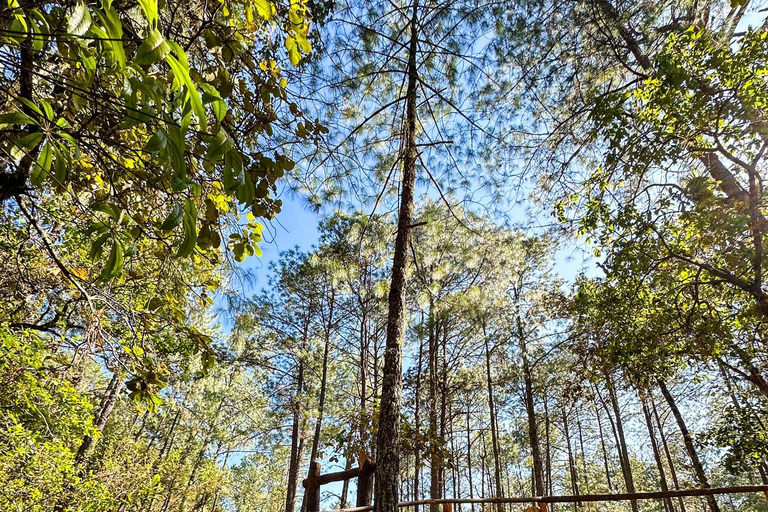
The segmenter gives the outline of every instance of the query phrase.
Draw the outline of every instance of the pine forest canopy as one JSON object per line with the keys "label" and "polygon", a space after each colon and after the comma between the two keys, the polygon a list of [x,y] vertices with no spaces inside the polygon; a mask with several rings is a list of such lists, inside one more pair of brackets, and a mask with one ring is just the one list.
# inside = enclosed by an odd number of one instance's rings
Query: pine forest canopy
{"label": "pine forest canopy", "polygon": [[[768,201],[763,188],[768,147],[768,5],[760,1],[432,0],[351,2],[310,0],[71,0],[47,3],[7,0],[0,12],[0,510],[44,512],[315,512],[313,468],[351,475],[375,462],[373,487],[347,479],[321,488],[321,508],[348,508],[371,502],[376,512],[396,512],[399,502],[452,499],[462,511],[768,512],[768,291],[765,255]],[[264,269],[253,269],[271,222],[290,226],[297,215],[282,200],[288,190],[320,214],[319,239],[285,251]],[[510,503],[519,497],[576,495],[567,503]],[[442,504],[412,505],[419,512],[437,512]]]}

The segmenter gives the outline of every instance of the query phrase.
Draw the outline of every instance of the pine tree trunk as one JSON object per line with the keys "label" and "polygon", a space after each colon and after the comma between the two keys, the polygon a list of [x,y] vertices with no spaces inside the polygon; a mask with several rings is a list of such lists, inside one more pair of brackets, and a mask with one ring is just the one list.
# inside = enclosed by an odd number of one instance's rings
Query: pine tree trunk
{"label": "pine tree trunk", "polygon": [[533,390],[533,379],[525,336],[521,318],[517,314],[516,322],[523,366],[523,373],[525,390],[524,395],[527,417],[529,443],[530,443],[533,462],[534,491],[536,496],[542,496],[545,494],[544,479],[544,473],[540,450],[540,445],[537,426]]}
{"label": "pine tree trunk", "polygon": [[416,116],[418,75],[416,57],[419,35],[417,24],[418,10],[418,0],[414,0],[410,25],[410,38],[407,71],[407,82],[404,133],[401,148],[403,162],[398,226],[394,250],[389,298],[383,377],[379,425],[377,439],[377,473],[375,483],[375,512],[398,512],[400,468],[400,415],[402,392],[402,347],[405,338],[408,253],[411,235],[411,227],[414,210],[414,195],[417,157]]}
{"label": "pine tree trunk", "polygon": [[298,484],[300,467],[300,411],[299,411],[301,396],[304,384],[304,363],[300,359],[297,378],[297,387],[293,405],[293,417],[291,437],[291,448],[285,506],[285,512],[295,512],[296,494]]}
{"label": "pine tree trunk", "polygon": [[369,445],[369,424],[367,408],[368,382],[368,362],[369,348],[368,325],[367,309],[365,305],[362,305],[362,313],[360,325],[360,371],[359,375],[360,381],[360,422],[359,426],[360,446],[361,453],[359,459],[359,464],[362,465],[364,461],[370,458]]}
{"label": "pine tree trunk", "polygon": [[[420,414],[421,392],[421,383],[423,359],[423,341],[420,340],[419,346],[418,361],[416,379],[414,394],[415,405],[414,424],[416,439],[414,446],[414,476],[413,480],[414,494],[414,501],[421,499],[420,492],[421,453],[423,448],[420,441],[420,435],[421,421]],[[415,505],[414,512],[419,512],[419,507]]]}
{"label": "pine tree trunk", "polygon": [[[503,489],[501,485],[501,467],[499,444],[497,436],[498,435],[492,377],[491,373],[490,350],[487,333],[484,324],[483,328],[484,332],[486,372],[486,378],[488,401],[491,425],[490,424],[494,461],[494,470],[496,489],[496,497],[503,498]],[[503,512],[504,508],[503,504],[497,504],[497,512]]]}
{"label": "pine tree trunk", "polygon": [[579,444],[581,452],[583,470],[582,474],[583,476],[584,484],[581,490],[588,495],[590,492],[590,488],[588,476],[587,460],[587,456],[585,450],[582,423],[580,419],[578,407],[576,410],[576,419],[579,438]]}
{"label": "pine tree trunk", "polygon": [[[440,480],[441,466],[441,454],[437,447],[441,440],[438,431],[438,354],[438,344],[440,325],[435,319],[433,313],[434,305],[430,297],[428,320],[428,331],[429,387],[429,428],[428,432],[429,440],[430,468],[430,499],[442,499],[442,488]],[[429,512],[439,512],[440,504],[430,504]]]}
{"label": "pine tree trunk", "polygon": [[316,461],[318,450],[324,412],[327,384],[328,363],[329,355],[331,333],[333,325],[335,298],[335,292],[332,288],[330,298],[328,320],[325,327],[324,340],[324,345],[321,380],[321,384],[318,407],[318,416],[316,422],[314,433],[310,459],[310,465]]}
{"label": "pine tree trunk", "polygon": [[[471,433],[470,422],[470,410],[469,405],[470,401],[468,397],[465,402],[467,406],[466,421],[467,452],[467,469],[469,498],[474,500],[472,469]],[[470,508],[471,512],[475,512],[474,503],[470,503]]]}
{"label": "pine tree trunk", "polygon": [[[545,392],[543,401],[544,407],[545,435],[545,445],[546,455],[545,459],[546,469],[546,486],[547,494],[551,496],[553,493],[552,470],[551,447],[551,421],[548,408],[548,400]],[[551,504],[552,510],[554,510],[554,504]]]}

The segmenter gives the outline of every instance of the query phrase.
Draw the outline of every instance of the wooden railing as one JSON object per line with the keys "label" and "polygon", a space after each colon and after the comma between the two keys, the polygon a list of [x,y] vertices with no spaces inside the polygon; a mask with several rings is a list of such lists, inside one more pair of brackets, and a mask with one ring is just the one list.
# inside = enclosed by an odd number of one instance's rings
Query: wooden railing
{"label": "wooden railing", "polygon": [[[701,488],[663,491],[613,494],[593,494],[531,497],[503,498],[451,499],[428,499],[398,503],[399,508],[438,504],[446,505],[463,504],[529,504],[536,507],[542,512],[547,512],[547,504],[558,503],[609,502],[708,496],[715,495],[763,493],[768,500],[768,485],[755,485],[715,488]],[[320,484],[343,480],[357,476],[362,473],[357,469],[325,475],[320,475],[318,465],[315,481],[320,482],[316,487],[316,496],[312,502],[308,501],[307,512],[319,512],[320,498],[319,488]],[[353,508],[331,510],[326,512],[367,512],[375,510],[371,504],[370,491],[365,504],[361,504],[361,496],[358,492],[357,506]],[[366,489],[370,490],[373,474],[373,470],[366,472],[365,481]],[[304,481],[308,493],[310,488],[307,484],[311,478]],[[314,508],[309,508],[309,503],[315,503]]]}

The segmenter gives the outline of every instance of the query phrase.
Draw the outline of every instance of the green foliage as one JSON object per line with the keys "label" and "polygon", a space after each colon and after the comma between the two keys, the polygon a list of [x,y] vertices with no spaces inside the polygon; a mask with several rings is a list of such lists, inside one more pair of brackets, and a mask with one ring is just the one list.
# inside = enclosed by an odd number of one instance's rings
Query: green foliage
{"label": "green foliage", "polygon": [[759,467],[768,459],[768,445],[766,438],[768,434],[765,429],[766,410],[764,405],[760,404],[756,408],[749,405],[743,407],[726,406],[723,415],[715,425],[711,425],[711,429],[703,439],[707,443],[727,451],[722,459],[726,469],[733,474],[742,474]]}
{"label": "green foliage", "polygon": [[96,511],[114,506],[114,498],[104,484],[88,474],[82,474],[76,467],[74,457],[83,435],[98,436],[92,422],[92,406],[88,399],[75,389],[62,370],[68,364],[64,354],[56,356],[47,351],[42,340],[33,334],[12,335],[4,325],[0,334],[0,444],[0,509],[11,511],[26,510],[40,512],[52,510],[62,496],[74,492],[73,498],[78,505],[64,510]]}

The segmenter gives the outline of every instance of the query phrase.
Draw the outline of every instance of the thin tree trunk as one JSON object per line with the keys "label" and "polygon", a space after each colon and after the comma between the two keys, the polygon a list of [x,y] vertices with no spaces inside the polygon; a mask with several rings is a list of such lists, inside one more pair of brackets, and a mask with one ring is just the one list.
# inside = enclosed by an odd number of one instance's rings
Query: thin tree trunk
{"label": "thin tree trunk", "polygon": [[[551,496],[553,493],[552,470],[551,447],[551,421],[548,409],[548,400],[545,392],[543,402],[544,408],[545,430],[545,443],[546,455],[545,459],[546,469],[546,484],[547,494]],[[552,510],[554,510],[554,504],[552,504]]]}
{"label": "thin tree trunk", "polygon": [[[621,414],[615,389],[609,374],[605,373],[606,383],[615,418],[616,428],[619,444],[619,452],[621,465],[626,487],[628,493],[636,493],[628,452]],[[631,500],[630,505],[633,512],[639,512],[637,500]]]}
{"label": "thin tree trunk", "polygon": [[[491,424],[490,426],[494,460],[494,467],[496,490],[496,497],[503,498],[503,490],[501,486],[501,471],[499,443],[497,437],[497,423],[493,390],[493,383],[491,373],[490,350],[485,326],[483,324],[485,348],[486,370],[486,378],[488,401]],[[497,504],[497,508],[498,512],[503,512],[504,508],[503,504]]]}
{"label": "thin tree trunk", "polygon": [[[661,441],[670,470],[670,475],[676,491],[681,489],[670,450],[664,433],[663,426],[658,413],[652,393],[649,397],[651,403],[651,407],[656,423]],[[685,503],[682,497],[678,497],[678,504],[680,508],[680,512],[686,512]]]}
{"label": "thin tree trunk", "polygon": [[[533,462],[533,469],[534,491],[536,496],[543,496],[545,493],[544,480],[544,473],[540,450],[540,445],[537,426],[533,390],[533,378],[528,353],[522,321],[519,314],[515,318],[518,333],[519,347],[520,347],[523,366],[523,372],[525,391],[524,395],[527,417],[529,443],[530,443]],[[515,299],[518,300],[517,293],[515,293]]]}
{"label": "thin tree trunk", "polygon": [[302,391],[304,384],[304,363],[300,358],[297,379],[297,387],[293,405],[293,419],[291,437],[291,448],[285,506],[285,512],[294,512],[295,508],[297,487],[299,478],[300,464],[300,447],[303,443],[303,439],[300,440],[300,404]]}
{"label": "thin tree trunk", "polygon": [[594,408],[597,420],[599,434],[604,466],[605,471],[607,480],[608,489],[610,493],[614,492],[610,471],[607,448],[606,449],[605,439],[599,412],[596,406]]}
{"label": "thin tree trunk", "polygon": [[[469,405],[470,401],[468,397],[465,402],[467,406],[466,421],[467,447],[467,468],[469,492],[469,498],[474,499],[473,487],[472,468],[471,436],[470,421],[470,410]],[[470,503],[470,508],[471,512],[475,512],[474,503]]]}
{"label": "thin tree trunk", "polygon": [[[638,390],[639,396],[643,411],[646,424],[648,431],[652,449],[659,474],[660,480],[660,487],[663,492],[667,492],[669,489],[667,482],[660,451],[653,426],[652,418],[645,394],[642,390]],[[671,497],[664,498],[665,509],[669,512],[675,512],[674,506]]]}
{"label": "thin tree trunk", "polygon": [[583,472],[582,472],[584,483],[582,490],[584,493],[589,494],[590,490],[588,475],[588,469],[586,463],[587,458],[585,450],[583,432],[582,424],[579,413],[577,407],[576,412],[576,418],[579,440],[579,444],[581,452],[582,460]]}
{"label": "thin tree trunk", "polygon": [[325,327],[324,340],[324,346],[322,367],[321,384],[318,407],[318,416],[316,422],[310,458],[310,465],[316,461],[318,450],[324,412],[327,384],[328,363],[330,344],[330,339],[333,323],[335,299],[335,291],[332,287],[330,298],[328,320]]}
{"label": "thin tree trunk", "polygon": [[[657,383],[677,423],[683,438],[684,445],[689,455],[694,469],[694,473],[698,484],[703,488],[709,488],[710,486],[706,475],[693,443],[693,439],[674,399],[668,389],[663,379],[657,378]],[[707,503],[712,512],[721,512],[714,495],[706,496]]]}
{"label": "thin tree trunk", "polygon": [[[349,479],[344,479],[340,498],[339,509],[343,509],[347,508],[348,504]],[[352,469],[352,458],[348,456],[345,461],[345,471]],[[348,445],[352,440],[351,432],[347,439]],[[362,464],[358,467],[362,468]]]}
{"label": "thin tree trunk", "polygon": [[[567,415],[564,409],[562,411],[562,418],[564,429],[564,433],[567,446],[568,462],[569,472],[573,496],[580,496],[578,477],[576,470],[574,457],[572,452],[571,439],[570,435]],[[574,511],[576,511],[581,504],[580,502],[573,502]]]}
{"label": "thin tree trunk", "polygon": [[[429,427],[428,431],[430,463],[430,499],[442,499],[441,472],[441,454],[442,446],[440,442],[441,438],[438,433],[438,361],[439,357],[438,352],[440,324],[435,319],[433,310],[434,306],[431,296],[430,299],[428,318],[428,348],[429,370]],[[440,504],[431,504],[429,508],[430,512],[439,512]]]}
{"label": "thin tree trunk", "polygon": [[363,303],[360,327],[360,422],[359,426],[360,446],[361,453],[359,457],[359,467],[362,467],[364,461],[370,458],[369,445],[369,424],[367,408],[367,402],[368,388],[367,390],[369,345],[367,308]]}
{"label": "thin tree trunk", "polygon": [[[102,433],[113,410],[119,399],[124,383],[119,372],[115,372],[112,377],[101,401],[98,412],[94,417],[93,422],[98,432]],[[91,436],[84,436],[84,437],[75,457],[75,465],[81,464],[93,446],[95,441]]]}
{"label": "thin tree trunk", "polygon": [[[420,421],[421,383],[423,359],[423,342],[421,339],[419,345],[418,361],[415,388],[415,406],[414,425],[416,437],[414,452],[414,477],[413,481],[414,491],[414,501],[421,499],[420,492],[421,452],[423,448],[420,439],[420,431],[421,425]],[[419,512],[419,507],[415,506],[414,512]]]}

